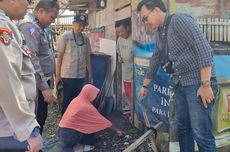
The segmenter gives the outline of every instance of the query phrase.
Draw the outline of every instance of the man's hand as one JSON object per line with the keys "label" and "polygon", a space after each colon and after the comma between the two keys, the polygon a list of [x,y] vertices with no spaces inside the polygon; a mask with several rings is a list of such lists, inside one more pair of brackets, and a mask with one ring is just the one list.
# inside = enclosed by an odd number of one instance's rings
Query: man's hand
{"label": "man's hand", "polygon": [[45,101],[48,103],[57,102],[57,98],[53,93],[52,89],[45,89],[47,90],[43,90],[42,93],[44,98],[44,102]]}
{"label": "man's hand", "polygon": [[118,62],[123,63],[124,63],[124,62],[121,56],[118,56]]}
{"label": "man's hand", "polygon": [[118,135],[116,136],[120,136],[119,137],[123,135],[124,133],[124,131],[123,130],[118,128],[115,126],[114,127],[114,123],[110,128]]}
{"label": "man's hand", "polygon": [[94,77],[90,76],[88,78],[88,83],[93,84],[93,78]]}
{"label": "man's hand", "polygon": [[28,147],[28,151],[25,152],[39,152],[42,148],[42,143],[43,141],[41,135],[36,136],[38,137],[30,137],[27,141],[29,145]]}
{"label": "man's hand", "polygon": [[205,108],[207,108],[207,104],[212,102],[215,97],[214,96],[211,86],[200,86],[200,87],[197,92],[197,96],[200,96],[203,104]]}

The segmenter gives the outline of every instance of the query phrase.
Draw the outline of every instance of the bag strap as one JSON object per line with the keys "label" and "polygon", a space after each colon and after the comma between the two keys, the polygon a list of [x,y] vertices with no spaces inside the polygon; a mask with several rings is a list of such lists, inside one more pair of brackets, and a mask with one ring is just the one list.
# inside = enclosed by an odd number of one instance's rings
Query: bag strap
{"label": "bag strap", "polygon": [[162,31],[160,34],[161,50],[160,56],[160,60],[162,65],[166,64],[169,61],[168,56],[168,45],[167,41],[168,27],[171,21],[172,17],[175,14],[171,14],[173,15],[170,15],[167,17],[165,22],[164,23]]}

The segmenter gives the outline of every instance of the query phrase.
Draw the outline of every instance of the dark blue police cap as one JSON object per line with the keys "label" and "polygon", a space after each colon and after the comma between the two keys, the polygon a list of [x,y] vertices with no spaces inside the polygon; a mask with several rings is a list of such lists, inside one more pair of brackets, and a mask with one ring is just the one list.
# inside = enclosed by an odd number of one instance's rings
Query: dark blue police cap
{"label": "dark blue police cap", "polygon": [[74,18],[74,22],[76,22],[80,24],[81,25],[87,25],[88,24],[87,21],[87,15],[85,14],[76,14]]}

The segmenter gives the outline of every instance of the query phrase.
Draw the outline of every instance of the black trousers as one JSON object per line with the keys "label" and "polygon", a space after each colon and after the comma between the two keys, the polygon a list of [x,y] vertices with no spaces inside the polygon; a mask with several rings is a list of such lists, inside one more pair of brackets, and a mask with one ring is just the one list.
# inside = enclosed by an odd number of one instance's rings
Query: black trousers
{"label": "black trousers", "polygon": [[73,149],[74,145],[78,144],[79,142],[79,144],[88,145],[92,145],[94,140],[94,134],[84,134],[75,130],[67,128],[60,128],[59,127],[58,132],[59,139],[62,143],[63,152],[74,152]]}
{"label": "black trousers", "polygon": [[[40,126],[40,133],[42,134],[46,119],[47,119],[48,109],[48,103],[44,101],[44,98],[42,94],[42,91],[39,90],[38,93],[38,102],[37,109],[36,118]],[[50,81],[48,81],[47,82],[50,86]]]}
{"label": "black trousers", "polygon": [[84,84],[84,80],[86,79],[82,78],[62,78],[63,88],[63,98],[61,114],[63,115],[71,101],[77,96],[78,96]]}

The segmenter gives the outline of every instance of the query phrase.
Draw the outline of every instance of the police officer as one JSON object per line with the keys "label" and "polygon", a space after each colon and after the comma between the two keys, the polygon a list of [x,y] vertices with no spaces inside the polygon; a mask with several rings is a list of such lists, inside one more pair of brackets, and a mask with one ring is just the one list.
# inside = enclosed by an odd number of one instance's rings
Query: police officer
{"label": "police officer", "polygon": [[54,21],[58,14],[59,10],[59,5],[57,0],[40,0],[35,7],[34,12],[28,16],[24,20],[20,22],[18,26],[26,38],[26,42],[28,46],[31,50],[31,57],[35,70],[35,74],[38,91],[38,104],[36,116],[39,123],[41,127],[41,133],[42,133],[46,118],[47,118],[48,104],[49,103],[56,101],[56,97],[53,93],[49,85],[51,76],[55,73],[55,60],[53,51],[50,47],[48,39],[44,29],[50,25]]}
{"label": "police officer", "polygon": [[0,63],[2,70],[0,73],[0,131],[0,152],[24,152],[28,150],[31,152],[38,152],[42,147],[42,138],[39,133],[39,125],[36,120],[34,112],[35,108],[36,86],[35,88],[36,83],[34,75],[34,69],[30,59],[30,51],[26,45],[22,35],[15,25],[11,20],[18,20],[23,18],[26,13],[28,5],[28,0],[0,0]]}
{"label": "police officer", "polygon": [[57,57],[56,72],[56,84],[58,84],[61,80],[63,84],[63,90],[62,115],[63,115],[71,100],[79,94],[83,86],[87,71],[88,71],[88,80],[91,84],[92,82],[92,76],[90,58],[91,48],[89,40],[82,32],[85,28],[87,24],[87,18],[86,14],[82,13],[75,15],[73,23],[73,27],[72,30],[64,32],[60,37],[59,41],[58,42],[58,47],[57,51],[58,53]]}

